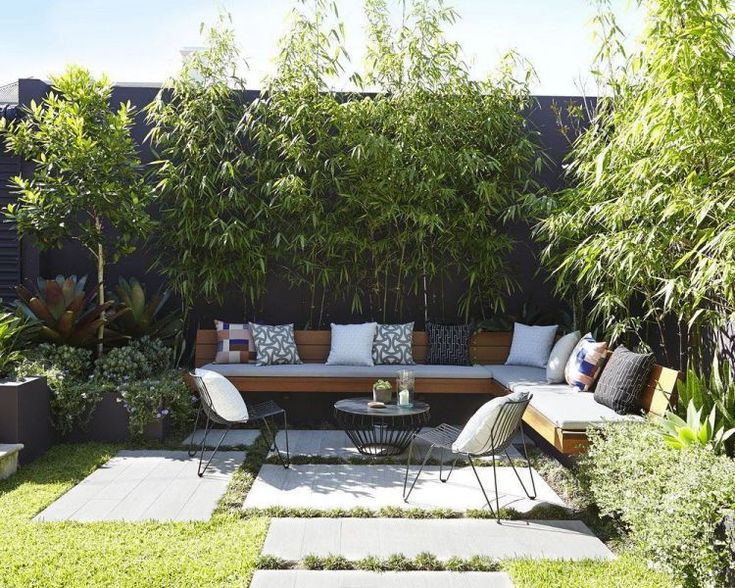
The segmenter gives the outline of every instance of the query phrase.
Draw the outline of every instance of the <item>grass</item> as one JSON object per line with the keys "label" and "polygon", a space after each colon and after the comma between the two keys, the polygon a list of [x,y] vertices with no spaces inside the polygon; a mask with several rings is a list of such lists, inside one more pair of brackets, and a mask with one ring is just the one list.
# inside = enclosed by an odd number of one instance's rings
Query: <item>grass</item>
{"label": "grass", "polygon": [[263,517],[242,518],[226,512],[217,512],[208,523],[32,523],[33,516],[112,456],[120,448],[110,445],[58,445],[33,464],[20,470],[16,476],[0,483],[0,584],[5,588],[17,586],[97,586],[247,586],[267,530],[268,520]]}

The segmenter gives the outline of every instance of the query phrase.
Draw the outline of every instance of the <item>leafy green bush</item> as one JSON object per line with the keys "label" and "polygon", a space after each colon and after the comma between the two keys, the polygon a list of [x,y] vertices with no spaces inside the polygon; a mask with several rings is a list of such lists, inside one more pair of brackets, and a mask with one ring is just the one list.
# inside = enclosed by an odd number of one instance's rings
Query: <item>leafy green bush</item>
{"label": "leafy green bush", "polygon": [[726,553],[717,549],[715,530],[726,509],[735,503],[735,461],[698,446],[675,449],[664,444],[659,426],[648,423],[612,423],[597,431],[590,431],[592,443],[580,466],[580,478],[603,514],[615,517],[629,533],[633,544],[658,567],[681,579],[685,586],[719,585],[730,562]]}
{"label": "leafy green bush", "polygon": [[21,318],[10,313],[2,312],[0,315],[0,378],[8,377],[12,374],[17,364],[22,358],[21,348],[23,344],[24,334],[28,331],[29,325]]}
{"label": "leafy green bush", "polygon": [[95,361],[94,377],[101,381],[118,384],[137,380],[146,379],[167,369],[173,367],[174,355],[173,350],[157,339],[143,338],[129,342],[127,346],[113,349]]}

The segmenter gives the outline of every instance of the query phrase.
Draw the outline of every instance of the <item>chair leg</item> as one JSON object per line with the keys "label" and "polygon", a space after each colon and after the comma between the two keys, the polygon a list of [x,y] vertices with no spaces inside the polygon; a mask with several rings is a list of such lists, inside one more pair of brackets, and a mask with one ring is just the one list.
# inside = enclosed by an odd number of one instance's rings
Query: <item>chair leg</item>
{"label": "chair leg", "polygon": [[533,473],[527,451],[522,424],[520,428],[523,450],[523,456],[526,460],[526,464],[531,482],[533,494],[529,493],[525,484],[516,469],[515,465],[508,454],[506,449],[506,454],[515,474],[527,497],[532,500],[536,499],[537,495]]}
{"label": "chair leg", "polygon": [[[496,516],[498,523],[500,523],[500,515],[499,502],[497,490],[497,476],[495,476],[496,504],[497,510],[492,507],[490,500],[485,490],[484,486],[473,462],[472,457],[468,455],[468,460],[471,466],[479,485],[491,513]],[[493,469],[495,475],[495,464],[493,459]]]}
{"label": "chair leg", "polygon": [[284,469],[288,469],[290,466],[290,456],[288,442],[288,430],[287,417],[285,411],[283,412],[284,424],[284,429],[286,448],[286,458],[284,459],[283,455],[277,444],[277,429],[274,425],[272,429],[268,422],[268,418],[262,418],[266,433],[266,439],[269,444],[269,451],[275,451],[280,462]]}
{"label": "chair leg", "polygon": [[442,475],[443,473],[443,467],[445,452],[446,451],[443,446],[441,450],[440,469],[439,475],[441,483],[447,483],[452,473],[459,457],[457,454],[452,462],[449,471],[445,479]]}
{"label": "chair leg", "polygon": [[210,420],[208,417],[205,429],[205,433],[202,440],[198,471],[198,476],[202,477],[211,463],[216,453],[224,440],[225,437],[232,427],[226,426],[222,435],[213,450],[206,464],[202,467],[202,463],[205,449],[207,434],[210,429]]}
{"label": "chair leg", "polygon": [[194,444],[195,434],[198,429],[198,426],[202,410],[201,403],[198,409],[195,420],[194,427],[190,439],[189,447],[187,452],[188,452],[189,457],[194,457],[196,454],[196,450],[194,450]]}
{"label": "chair leg", "polygon": [[406,493],[406,488],[410,464],[411,453],[413,448],[414,439],[411,443],[404,481],[404,490],[403,494],[404,502],[408,502],[408,499],[416,484],[425,466],[426,465],[435,446],[434,445],[430,445],[425,457],[411,485],[410,489]]}

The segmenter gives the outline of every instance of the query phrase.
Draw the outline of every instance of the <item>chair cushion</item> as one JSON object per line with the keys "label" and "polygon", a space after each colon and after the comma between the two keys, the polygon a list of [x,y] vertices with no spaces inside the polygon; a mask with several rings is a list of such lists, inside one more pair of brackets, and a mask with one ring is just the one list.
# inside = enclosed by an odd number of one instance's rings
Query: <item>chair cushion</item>
{"label": "chair cushion", "polygon": [[613,352],[600,376],[594,392],[594,398],[597,402],[610,408],[619,414],[626,414],[640,412],[641,408],[641,398],[647,382],[655,363],[654,354],[640,354],[630,351],[621,345]]}
{"label": "chair cushion", "polygon": [[326,362],[327,365],[373,366],[373,360],[372,351],[377,325],[374,321],[370,323],[339,325],[331,323],[331,341],[330,352]]}
{"label": "chair cushion", "polygon": [[593,386],[600,373],[605,357],[607,349],[607,342],[596,342],[591,333],[587,333],[574,348],[565,368],[565,377],[566,383],[575,387],[581,391],[589,391]]}
{"label": "chair cushion", "polygon": [[510,401],[518,401],[525,400],[529,395],[525,392],[518,392],[505,396],[493,398],[478,409],[469,420],[451,447],[454,452],[474,454],[481,454],[491,449],[490,435],[500,413],[501,408]]}
{"label": "chair cushion", "polygon": [[414,363],[412,352],[412,341],[414,322],[403,324],[378,324],[372,348],[372,355],[374,364],[379,365],[413,365]]}
{"label": "chair cushion", "polygon": [[255,357],[255,349],[252,334],[248,324],[236,323],[232,323],[216,320],[214,320],[217,337],[217,348],[215,360],[216,363],[246,363]]}
{"label": "chair cushion", "polygon": [[470,365],[470,339],[474,330],[473,326],[468,324],[462,325],[444,325],[436,323],[426,322],[426,331],[428,347],[426,357],[426,363],[434,365]]}
{"label": "chair cushion", "polygon": [[543,368],[524,366],[502,365],[489,365],[485,367],[491,372],[493,378],[500,384],[509,390],[514,391],[518,385],[527,384],[546,384],[546,370]]}
{"label": "chair cushion", "polygon": [[549,358],[546,368],[546,377],[547,383],[554,384],[565,382],[565,367],[574,349],[581,338],[581,334],[578,330],[564,336],[557,340],[552,349]]}
{"label": "chair cushion", "polygon": [[195,375],[200,376],[209,395],[211,402],[211,408],[214,412],[225,420],[232,422],[246,422],[249,418],[247,407],[240,393],[234,385],[224,376],[214,371],[205,369],[196,369]]}
{"label": "chair cushion", "polygon": [[295,341],[293,324],[272,326],[249,323],[254,338],[257,358],[256,363],[261,366],[270,365],[297,364],[301,363]]}
{"label": "chair cushion", "polygon": [[606,422],[642,418],[629,415],[625,416],[620,415],[611,409],[595,401],[593,393],[589,392],[580,392],[575,387],[563,384],[557,385],[521,385],[515,389],[520,392],[527,392],[533,395],[530,405],[552,422],[555,426],[566,430],[583,431],[592,426],[598,426]]}
{"label": "chair cushion", "polygon": [[[304,378],[313,377],[322,378],[326,377],[351,378],[391,379],[396,377],[401,366],[380,365],[376,366],[328,366],[322,363],[310,363],[295,365],[279,365],[259,366],[255,364],[219,364],[209,363],[202,368],[214,371],[228,377],[291,377]],[[416,378],[433,378],[452,379],[457,378],[480,379],[491,379],[491,371],[483,366],[452,366],[416,364],[410,368],[415,374]]]}
{"label": "chair cushion", "polygon": [[554,340],[558,325],[546,326],[531,326],[516,322],[514,325],[512,341],[509,355],[505,363],[507,365],[527,366],[545,368],[548,362],[549,356]]}

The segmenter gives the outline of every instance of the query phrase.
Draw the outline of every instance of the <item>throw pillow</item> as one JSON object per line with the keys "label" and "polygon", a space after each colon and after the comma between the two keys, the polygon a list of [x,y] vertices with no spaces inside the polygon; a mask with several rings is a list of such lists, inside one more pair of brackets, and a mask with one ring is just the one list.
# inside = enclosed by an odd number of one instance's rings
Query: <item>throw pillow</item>
{"label": "throw pillow", "polygon": [[491,446],[490,435],[500,413],[501,407],[510,401],[524,401],[529,397],[528,392],[520,391],[506,396],[497,397],[489,401],[479,408],[468,421],[455,441],[452,445],[453,451],[462,453],[479,454],[489,450]]}
{"label": "throw pillow", "polygon": [[470,365],[470,339],[475,328],[470,324],[460,325],[443,325],[427,321],[426,325],[427,343],[428,347],[426,358],[426,363],[436,365]]}
{"label": "throw pillow", "polygon": [[259,366],[285,364],[302,364],[295,341],[293,324],[271,326],[249,323],[254,338],[257,358],[256,362]]}
{"label": "throw pillow", "polygon": [[613,352],[601,374],[594,393],[594,398],[597,402],[610,408],[619,414],[627,414],[639,412],[641,408],[640,400],[655,363],[654,354],[639,354],[631,351],[621,345]]}
{"label": "throw pillow", "polygon": [[248,363],[251,359],[251,353],[254,355],[255,348],[251,331],[247,324],[232,323],[216,320],[214,321],[217,334],[217,349],[214,363],[224,364],[233,363]]}
{"label": "throw pillow", "polygon": [[578,330],[564,336],[557,340],[552,349],[549,358],[546,369],[546,375],[547,383],[552,384],[564,383],[565,379],[565,367],[574,349],[581,338],[581,334]]}
{"label": "throw pillow", "polygon": [[215,413],[227,421],[236,422],[242,422],[247,421],[249,417],[247,407],[240,393],[234,385],[224,376],[214,371],[210,370],[196,369],[194,374],[201,377]]}
{"label": "throw pillow", "polygon": [[414,363],[412,352],[412,339],[414,322],[403,324],[378,324],[372,348],[372,356],[374,364],[379,365],[413,365]]}
{"label": "throw pillow", "polygon": [[556,333],[559,325],[545,326],[531,326],[515,322],[514,325],[512,342],[510,352],[505,364],[545,368],[547,364]]}
{"label": "throw pillow", "polygon": [[599,374],[606,355],[607,347],[607,342],[597,342],[589,332],[579,342],[575,347],[569,359],[565,368],[565,378],[567,383],[581,391],[589,391],[592,387],[596,379]]}
{"label": "throw pillow", "polygon": [[377,324],[373,322],[371,323],[340,325],[331,323],[331,341],[330,352],[325,365],[373,366],[372,348]]}

